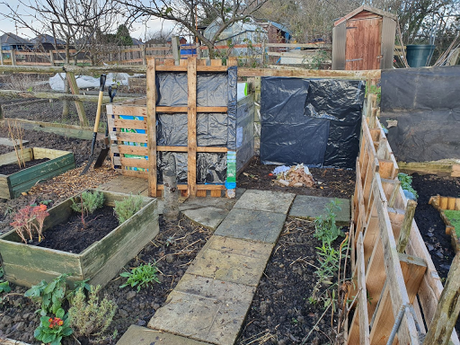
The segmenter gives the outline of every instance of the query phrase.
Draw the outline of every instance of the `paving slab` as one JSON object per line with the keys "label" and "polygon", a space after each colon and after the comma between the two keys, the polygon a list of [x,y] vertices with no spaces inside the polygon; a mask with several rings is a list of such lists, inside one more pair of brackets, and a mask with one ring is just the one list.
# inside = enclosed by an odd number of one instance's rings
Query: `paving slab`
{"label": "paving slab", "polygon": [[[257,286],[265,268],[274,244],[269,244],[258,242],[254,242],[238,239],[213,240],[217,236],[213,236],[198,254],[194,261],[187,270],[187,273],[228,282],[232,282],[252,286]],[[226,243],[224,246],[221,244]]]}
{"label": "paving slab", "polygon": [[255,291],[254,287],[187,274],[183,278],[183,282],[168,296],[165,306],[158,309],[148,325],[149,328],[160,330],[205,342],[224,345],[232,345],[235,341],[250,305]]}
{"label": "paving slab", "polygon": [[291,204],[295,197],[295,194],[291,193],[276,192],[272,191],[252,190],[246,190],[246,191],[235,204],[234,208],[240,209],[264,211],[271,212],[287,214],[291,205]]}
{"label": "paving slab", "polygon": [[160,331],[138,326],[136,325],[131,325],[117,343],[117,345],[153,345],[151,344],[160,345],[211,345],[208,343],[197,341],[192,339],[171,334]]}
{"label": "paving slab", "polygon": [[218,227],[221,222],[222,222],[229,212],[228,210],[223,209],[215,207],[204,207],[196,209],[190,209],[182,211],[185,216],[195,222],[209,229],[214,230]]}
{"label": "paving slab", "polygon": [[327,214],[327,205],[332,201],[337,200],[339,206],[341,210],[335,212],[337,216],[336,219],[336,223],[339,225],[349,225],[350,221],[350,199],[343,199],[322,197],[301,195],[297,195],[290,210],[289,215],[290,216],[309,219],[313,219],[323,215],[323,216]]}
{"label": "paving slab", "polygon": [[269,212],[263,211],[249,210],[233,208],[217,229],[215,233],[217,235],[225,236],[263,242],[272,243],[276,242],[283,227],[286,216],[286,214],[282,213]]}

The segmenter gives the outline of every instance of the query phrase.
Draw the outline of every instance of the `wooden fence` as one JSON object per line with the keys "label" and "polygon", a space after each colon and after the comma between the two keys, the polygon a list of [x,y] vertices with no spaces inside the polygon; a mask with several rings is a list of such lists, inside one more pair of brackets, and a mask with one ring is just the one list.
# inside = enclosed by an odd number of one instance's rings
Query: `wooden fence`
{"label": "wooden fence", "polygon": [[[348,344],[392,344],[393,337],[397,338],[400,344],[422,344],[424,336],[432,323],[443,288],[441,281],[420,233],[409,209],[413,208],[405,197],[397,177],[399,169],[390,146],[378,120],[375,95],[369,95],[366,113],[367,117],[363,117],[361,147],[356,166],[356,184],[353,205],[351,233],[352,247],[352,270],[356,288],[354,294],[359,302],[349,330]],[[460,344],[455,329],[451,338],[452,344]]]}

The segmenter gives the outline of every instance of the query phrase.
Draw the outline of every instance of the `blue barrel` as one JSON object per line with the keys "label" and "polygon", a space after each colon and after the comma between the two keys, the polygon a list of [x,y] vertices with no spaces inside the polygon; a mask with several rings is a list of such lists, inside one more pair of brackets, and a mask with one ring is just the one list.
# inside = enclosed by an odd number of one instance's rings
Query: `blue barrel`
{"label": "blue barrel", "polygon": [[197,56],[196,47],[194,44],[184,44],[180,46],[180,50],[181,58],[186,58],[189,56]]}
{"label": "blue barrel", "polygon": [[408,63],[410,67],[421,67],[428,66],[431,60],[435,47],[434,45],[407,45],[406,48],[407,53],[406,55]]}

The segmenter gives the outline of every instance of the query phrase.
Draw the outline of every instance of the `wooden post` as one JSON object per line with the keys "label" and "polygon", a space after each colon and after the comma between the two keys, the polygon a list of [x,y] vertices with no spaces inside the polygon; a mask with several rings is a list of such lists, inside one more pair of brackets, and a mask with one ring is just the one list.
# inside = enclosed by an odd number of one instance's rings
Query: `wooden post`
{"label": "wooden post", "polygon": [[15,50],[13,49],[11,49],[11,55],[12,65],[15,66],[16,66],[16,59]]}
{"label": "wooden post", "polygon": [[3,54],[3,50],[1,44],[0,45],[0,61],[1,65],[4,65]]}
{"label": "wooden post", "polygon": [[147,87],[146,91],[147,95],[147,113],[148,157],[148,189],[150,197],[157,197],[157,167],[156,144],[156,96],[155,73],[155,58],[150,58],[147,63]]}
{"label": "wooden post", "polygon": [[193,198],[196,196],[197,189],[196,184],[196,164],[197,148],[196,131],[197,133],[196,123],[197,111],[196,107],[197,95],[197,62],[196,57],[189,57],[187,66],[188,84],[188,188],[189,196]]}
{"label": "wooden post", "polygon": [[454,327],[456,323],[460,310],[460,253],[457,253],[451,265],[445,286],[441,294],[435,314],[430,325],[425,339],[423,344],[437,344],[444,345],[448,344]]}
{"label": "wooden post", "polygon": [[3,108],[1,104],[0,105],[0,120],[3,120],[4,119],[3,112]]}
{"label": "wooden post", "polygon": [[397,251],[400,253],[404,252],[409,240],[411,230],[417,202],[413,200],[408,200],[405,213],[403,222],[399,236],[397,247]]}
{"label": "wooden post", "polygon": [[53,66],[55,65],[54,58],[54,51],[52,50],[49,51],[50,60],[50,64]]}
{"label": "wooden post", "polygon": [[[88,126],[88,120],[86,116],[84,107],[82,102],[80,101],[75,101],[75,104],[79,118],[80,122],[80,125],[83,127]],[[67,73],[67,78],[72,94],[77,95],[79,94],[79,89],[76,82],[75,75],[74,73],[68,72]]]}
{"label": "wooden post", "polygon": [[262,43],[262,56],[261,60],[262,64],[262,67],[265,66],[265,40]]}
{"label": "wooden post", "polygon": [[179,37],[177,36],[173,36],[172,39],[172,47],[173,57],[175,61],[175,65],[177,66],[180,65],[180,56],[179,41]]}

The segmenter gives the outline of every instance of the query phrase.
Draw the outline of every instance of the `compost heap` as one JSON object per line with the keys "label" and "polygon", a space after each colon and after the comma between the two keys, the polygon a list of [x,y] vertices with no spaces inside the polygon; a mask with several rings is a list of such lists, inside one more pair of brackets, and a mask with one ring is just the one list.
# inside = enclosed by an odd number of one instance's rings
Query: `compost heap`
{"label": "compost heap", "polygon": [[313,177],[308,168],[302,164],[297,164],[299,165],[288,167],[283,165],[278,167],[274,169],[273,174],[277,176],[275,183],[276,183],[282,186],[297,187],[313,187],[315,184]]}

